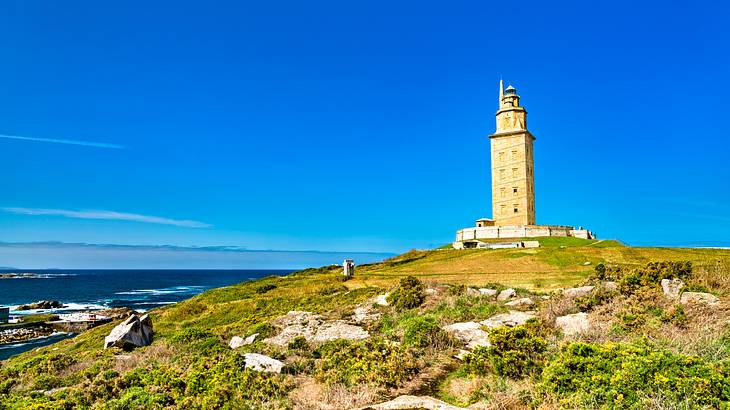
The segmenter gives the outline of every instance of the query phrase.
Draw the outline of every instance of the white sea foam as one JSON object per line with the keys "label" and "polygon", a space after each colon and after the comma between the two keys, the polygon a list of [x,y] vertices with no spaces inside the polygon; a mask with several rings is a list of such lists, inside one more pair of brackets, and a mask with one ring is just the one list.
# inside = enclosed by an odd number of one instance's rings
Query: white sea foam
{"label": "white sea foam", "polygon": [[172,287],[156,289],[142,289],[127,291],[117,292],[114,294],[121,295],[158,295],[177,294],[196,293],[200,291],[206,287],[204,286],[175,286],[177,287]]}
{"label": "white sea foam", "polygon": [[45,313],[62,313],[75,311],[92,310],[100,310],[109,308],[103,305],[91,303],[75,303],[64,303],[64,307],[60,308],[52,309],[35,309],[18,311],[17,308],[21,305],[10,306],[10,313],[14,315],[27,315]]}
{"label": "white sea foam", "polygon": [[71,335],[74,333],[66,332],[55,332],[49,335],[41,336],[23,341],[24,342],[14,343],[13,342],[0,345],[0,350],[25,346],[30,345],[43,340],[60,336]]}

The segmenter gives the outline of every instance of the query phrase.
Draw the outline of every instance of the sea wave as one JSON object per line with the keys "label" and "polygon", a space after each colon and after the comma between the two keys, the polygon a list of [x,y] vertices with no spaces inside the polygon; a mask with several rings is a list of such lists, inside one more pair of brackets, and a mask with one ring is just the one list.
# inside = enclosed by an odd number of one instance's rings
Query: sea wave
{"label": "sea wave", "polygon": [[128,291],[116,292],[115,295],[127,295],[144,296],[159,295],[182,294],[187,294],[198,293],[202,290],[206,288],[205,286],[177,286],[173,287],[164,288],[156,289],[141,289]]}
{"label": "sea wave", "polygon": [[22,272],[0,272],[0,279],[52,279],[56,278],[78,276],[78,274],[70,273],[52,273]]}
{"label": "sea wave", "polygon": [[11,315],[28,315],[44,313],[62,313],[79,311],[90,310],[100,310],[109,308],[109,306],[93,303],[76,303],[72,302],[70,303],[64,303],[64,307],[52,309],[35,309],[18,311],[17,308],[21,305],[9,306]]}

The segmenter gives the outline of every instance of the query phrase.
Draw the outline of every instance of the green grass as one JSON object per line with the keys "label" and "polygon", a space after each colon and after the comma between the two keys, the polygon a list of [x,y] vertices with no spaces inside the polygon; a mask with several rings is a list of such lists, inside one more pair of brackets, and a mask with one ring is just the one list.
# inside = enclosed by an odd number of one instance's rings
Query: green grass
{"label": "green grass", "polygon": [[[542,246],[536,249],[456,250],[445,248],[409,252],[380,263],[357,266],[354,278],[343,283],[339,265],[304,270],[285,277],[274,276],[209,291],[183,302],[150,311],[155,330],[155,341],[152,346],[137,349],[130,353],[102,349],[103,339],[116,323],[106,324],[59,343],[22,354],[0,363],[0,409],[26,408],[52,400],[67,401],[78,407],[87,407],[108,401],[118,406],[157,406],[158,401],[191,407],[213,406],[220,397],[251,398],[247,405],[261,408],[261,396],[235,383],[248,382],[282,401],[291,388],[285,377],[262,377],[240,371],[226,370],[228,366],[240,366],[240,353],[227,348],[226,343],[233,335],[242,336],[272,328],[267,322],[292,310],[314,311],[334,320],[351,316],[355,305],[394,288],[402,278],[412,275],[429,285],[464,284],[468,286],[517,287],[541,292],[574,285],[586,280],[597,263],[641,265],[653,260],[690,260],[699,266],[719,260],[730,261],[730,250],[626,247],[615,241],[596,241],[571,238],[537,238]],[[387,312],[381,321],[370,330],[397,341],[413,329],[431,329],[431,325],[483,319],[504,310],[503,306],[481,298],[453,297],[425,306],[419,311]],[[368,365],[373,353],[358,344],[347,348],[362,356],[363,362],[346,363],[350,368]],[[245,349],[265,352],[276,357],[286,357],[290,352],[268,349],[260,340]],[[314,359],[303,356],[295,367],[299,372],[313,371]],[[413,352],[413,367],[436,361],[433,351],[426,361],[422,352]],[[322,379],[351,380],[330,368],[320,370]],[[68,387],[51,398],[32,391]],[[121,354],[131,356],[129,368],[123,367],[115,356]],[[410,334],[409,343],[420,346],[421,340]],[[441,340],[442,335],[434,333],[429,340]],[[345,360],[332,352],[331,361]],[[156,393],[144,394],[146,388]],[[133,378],[128,373],[140,372]],[[370,375],[377,379],[376,370]]]}

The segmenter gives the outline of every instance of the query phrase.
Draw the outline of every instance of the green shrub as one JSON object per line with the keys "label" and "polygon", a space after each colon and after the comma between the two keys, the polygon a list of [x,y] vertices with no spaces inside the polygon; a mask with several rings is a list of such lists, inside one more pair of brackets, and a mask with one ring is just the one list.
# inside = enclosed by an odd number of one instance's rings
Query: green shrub
{"label": "green shrub", "polygon": [[562,400],[568,407],[595,407],[595,403],[600,403],[607,408],[644,408],[649,406],[643,400],[654,398],[663,403],[666,408],[695,408],[705,406],[724,409],[730,401],[730,364],[726,361],[715,363],[708,363],[698,358],[675,354],[647,343],[631,344],[608,344],[572,343],[562,348],[557,358],[547,364],[542,374],[541,390]]}
{"label": "green shrub", "polygon": [[421,348],[431,347],[437,349],[444,349],[451,345],[452,340],[448,333],[443,330],[440,326],[437,319],[434,316],[428,315],[418,316],[410,318],[403,323],[404,330],[403,341],[406,345]]}
{"label": "green shrub", "polygon": [[527,325],[511,327],[503,326],[491,330],[489,334],[491,346],[487,347],[477,347],[465,359],[465,365],[467,373],[480,375],[484,375],[492,372],[502,376],[518,379],[539,373],[542,366],[547,348],[547,341],[538,335],[536,323],[528,323]]}
{"label": "green shrub", "polygon": [[275,329],[271,323],[267,322],[260,322],[250,327],[247,332],[247,336],[257,333],[260,335],[256,338],[260,340],[270,336],[274,333]]}
{"label": "green shrub", "polygon": [[686,315],[683,307],[681,304],[677,304],[667,311],[664,311],[661,317],[661,321],[671,323],[679,327],[685,327],[688,321],[688,319]]}
{"label": "green shrub", "polygon": [[374,337],[355,343],[342,340],[326,343],[317,348],[314,353],[314,358],[320,358],[315,368],[314,375],[319,381],[329,383],[339,383],[349,386],[361,384],[367,384],[379,387],[397,388],[402,386],[418,372],[420,366],[413,350],[404,346],[400,346],[394,343],[379,337]]}
{"label": "green shrub", "polygon": [[599,286],[587,295],[577,298],[573,301],[580,311],[588,311],[595,307],[603,304],[612,300],[617,294],[617,292],[607,289],[603,286]]}
{"label": "green shrub", "polygon": [[454,296],[458,296],[463,295],[466,291],[466,286],[462,284],[457,284],[459,285],[454,285],[449,287],[447,293],[450,295]]}
{"label": "green shrub", "polygon": [[271,290],[277,288],[277,285],[270,283],[265,283],[255,288],[256,293],[261,294],[266,293]]}
{"label": "green shrub", "polygon": [[188,343],[209,338],[217,338],[216,335],[206,330],[196,327],[191,327],[180,330],[171,336],[170,340],[175,343]]}
{"label": "green shrub", "polygon": [[291,350],[308,350],[309,348],[309,344],[304,336],[298,336],[292,339],[291,339],[287,345],[287,348]]}
{"label": "green shrub", "polygon": [[425,287],[421,281],[412,276],[401,279],[398,288],[389,294],[387,300],[396,310],[402,310],[415,308],[421,305],[425,299],[425,295],[424,291]]}
{"label": "green shrub", "polygon": [[343,285],[331,285],[320,289],[318,292],[319,295],[326,296],[342,292],[344,292],[349,291],[347,287]]}

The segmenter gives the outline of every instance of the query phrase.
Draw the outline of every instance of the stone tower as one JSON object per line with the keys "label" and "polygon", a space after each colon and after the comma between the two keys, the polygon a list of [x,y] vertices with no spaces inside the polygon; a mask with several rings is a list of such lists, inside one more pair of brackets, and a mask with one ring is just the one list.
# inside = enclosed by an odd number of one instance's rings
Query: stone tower
{"label": "stone tower", "polygon": [[499,109],[496,114],[496,132],[489,136],[491,141],[492,187],[492,205],[494,224],[498,226],[517,225],[535,225],[534,165],[533,154],[533,142],[535,138],[527,129],[527,111],[519,104],[520,98],[517,94],[516,89],[510,85],[505,89],[500,79],[499,102]]}

